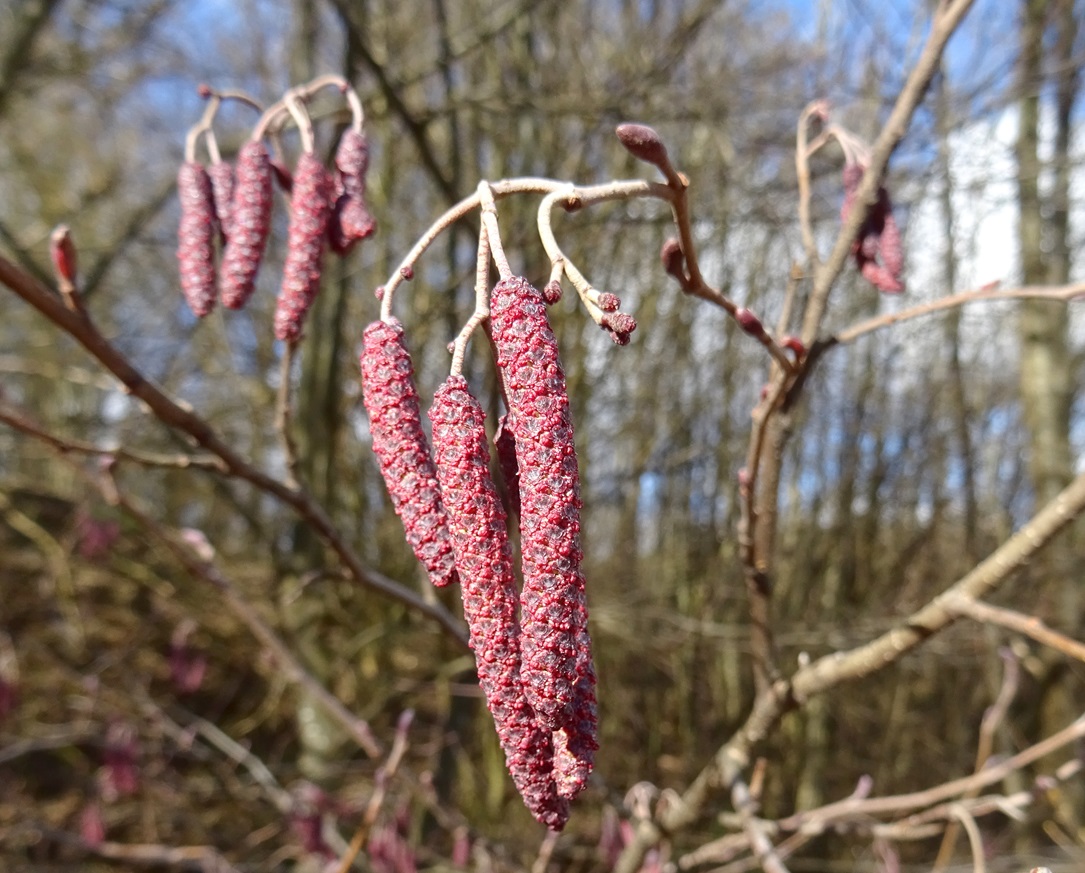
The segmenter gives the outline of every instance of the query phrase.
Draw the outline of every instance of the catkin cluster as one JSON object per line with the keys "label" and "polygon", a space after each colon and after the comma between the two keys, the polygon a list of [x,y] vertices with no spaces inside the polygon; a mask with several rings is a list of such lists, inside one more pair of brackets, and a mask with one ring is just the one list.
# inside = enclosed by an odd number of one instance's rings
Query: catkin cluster
{"label": "catkin cluster", "polygon": [[477,665],[479,682],[497,729],[510,774],[529,809],[539,821],[559,830],[568,818],[568,803],[559,793],[554,771],[554,750],[551,732],[540,724],[524,692],[521,676],[520,638],[511,550],[506,527],[506,517],[490,474],[484,414],[462,376],[451,376],[435,395],[430,417],[433,424],[433,444],[442,497],[449,519],[464,608]]}
{"label": "catkin cluster", "polygon": [[[282,280],[273,327],[277,339],[294,342],[300,338],[305,317],[320,287],[324,250],[328,247],[343,256],[359,241],[373,234],[376,225],[365,203],[368,144],[363,133],[353,127],[344,132],[337,147],[334,171],[327,169],[315,154],[310,130],[293,173],[277,158],[273,160],[262,138],[268,127],[263,121],[237,154],[236,166],[219,159],[216,145],[208,147],[214,160],[208,170],[194,160],[186,160],[177,177],[181,203],[178,254],[182,288],[186,301],[198,318],[209,314],[217,298],[229,309],[242,309],[252,296],[271,231],[274,181],[290,196],[290,220]],[[223,248],[217,278],[215,268],[215,238]],[[203,121],[189,136],[194,143],[196,130],[203,130],[213,144],[213,136]],[[270,119],[286,111],[280,103],[267,112]]]}
{"label": "catkin cluster", "polygon": [[493,440],[511,512],[519,518],[523,586],[517,593],[506,511],[491,473],[484,412],[462,376],[455,373],[436,393],[431,411],[433,456],[429,452],[418,418],[418,397],[399,321],[377,322],[366,328],[362,358],[363,397],[381,470],[415,552],[429,568],[435,583],[452,577],[444,563],[436,572],[424,543],[448,543],[451,551],[439,553],[454,564],[482,688],[515,785],[534,817],[556,831],[565,826],[571,801],[586,787],[597,749],[596,685],[581,564],[579,476],[566,383],[542,293],[524,279],[513,277],[498,282],[491,295],[491,331],[509,410],[499,423]]}

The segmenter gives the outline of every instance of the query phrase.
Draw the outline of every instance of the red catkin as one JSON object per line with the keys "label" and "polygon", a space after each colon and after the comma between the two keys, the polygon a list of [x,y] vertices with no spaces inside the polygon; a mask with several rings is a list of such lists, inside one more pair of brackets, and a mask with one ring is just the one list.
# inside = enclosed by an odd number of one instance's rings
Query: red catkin
{"label": "red catkin", "polygon": [[204,317],[212,310],[216,296],[216,284],[213,243],[215,230],[215,217],[211,181],[205,168],[200,163],[186,162],[179,169],[177,184],[181,208],[177,252],[182,292],[192,312],[198,317]]}
{"label": "red catkin", "polygon": [[376,321],[365,328],[360,361],[364,405],[369,417],[373,446],[395,510],[402,520],[408,542],[428,572],[432,583],[440,588],[456,580],[453,552],[434,465],[422,426],[419,399],[413,380],[413,365],[404,342],[402,325],[395,319],[391,322]]}
{"label": "red catkin", "polygon": [[568,819],[568,805],[558,794],[553,772],[554,752],[550,733],[539,724],[520,684],[520,655],[516,592],[505,515],[490,473],[484,414],[479,402],[470,394],[464,377],[453,375],[436,391],[430,415],[433,425],[433,443],[443,502],[448,516],[464,608],[477,665],[479,681],[495,723],[510,774],[533,816],[554,830],[560,830]]}
{"label": "red catkin", "polygon": [[255,280],[270,231],[272,196],[272,180],[268,153],[262,141],[250,141],[245,144],[239,152],[234,193],[231,210],[230,237],[224,253],[221,268],[221,293],[223,305],[233,310],[243,307],[253,292]]}
{"label": "red catkin", "polygon": [[221,161],[212,165],[208,172],[210,179],[217,222],[221,239],[224,244],[229,239],[234,185],[234,170],[231,164]]}
{"label": "red catkin", "polygon": [[283,270],[283,277],[275,317],[275,334],[278,339],[293,341],[300,336],[305,316],[320,288],[322,261],[327,227],[332,205],[333,183],[330,174],[317,157],[311,153],[302,153],[295,169],[291,216],[288,232],[288,248]]}
{"label": "red catkin", "polygon": [[589,675],[584,665],[590,662],[590,652],[583,651],[589,639],[579,631],[586,614],[584,580],[581,572],[579,475],[567,389],[554,335],[547,320],[545,303],[540,292],[520,276],[499,281],[491,296],[492,332],[509,407],[519,469],[521,505],[520,533],[523,565],[522,614],[522,676],[527,696],[542,725],[554,731],[581,721],[577,708],[582,698],[576,688],[579,679]]}
{"label": "red catkin", "polygon": [[341,255],[346,254],[357,242],[375,233],[376,223],[368,210],[365,199],[365,174],[368,168],[369,156],[368,142],[363,133],[348,128],[341,138],[336,152],[337,188],[333,214],[328,226],[328,237],[332,250]]}

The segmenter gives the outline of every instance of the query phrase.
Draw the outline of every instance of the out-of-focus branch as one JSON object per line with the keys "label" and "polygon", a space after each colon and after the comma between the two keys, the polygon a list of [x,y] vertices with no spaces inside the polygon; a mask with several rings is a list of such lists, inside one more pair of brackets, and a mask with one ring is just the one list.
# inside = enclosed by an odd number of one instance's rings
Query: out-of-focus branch
{"label": "out-of-focus branch", "polygon": [[891,155],[906,133],[912,118],[938,69],[945,46],[975,0],[951,0],[940,5],[935,12],[927,40],[880,134],[871,148],[870,160],[856,196],[856,206],[843,224],[830,254],[818,272],[804,316],[801,337],[808,348],[816,339],[826,307],[829,293],[843,269],[853,242],[867,216],[869,206],[875,202],[877,192]]}
{"label": "out-of-focus branch", "polygon": [[225,474],[246,481],[290,507],[329,545],[346,567],[355,582],[392,598],[434,621],[447,633],[466,647],[467,638],[462,624],[439,604],[428,602],[415,592],[366,567],[323,509],[306,490],[291,487],[256,468],[217,435],[213,428],[188,405],[172,398],[140,372],[97,328],[87,313],[69,310],[52,290],[0,255],[0,282],[79,343],[107,370],[117,377],[130,393],[141,400],[163,424],[186,435],[192,441],[220,459],[226,468]]}
{"label": "out-of-focus branch", "polygon": [[1085,661],[1085,644],[1051,629],[1038,617],[991,605],[969,598],[961,598],[951,603],[951,608],[960,615],[982,623],[998,625],[1029,637],[1038,642],[1077,660]]}
{"label": "out-of-focus branch", "polygon": [[986,286],[952,295],[895,312],[891,312],[862,321],[835,334],[830,341],[835,344],[846,344],[870,333],[908,320],[965,305],[972,302],[1023,299],[1042,299],[1068,301],[1085,298],[1085,281],[1063,286],[1026,286],[1008,289]]}

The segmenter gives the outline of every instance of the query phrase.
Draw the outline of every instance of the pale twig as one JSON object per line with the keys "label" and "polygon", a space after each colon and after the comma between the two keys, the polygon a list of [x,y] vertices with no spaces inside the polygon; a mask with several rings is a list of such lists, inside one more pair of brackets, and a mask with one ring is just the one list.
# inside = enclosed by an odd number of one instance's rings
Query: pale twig
{"label": "pale twig", "polygon": [[[1006,716],[1019,687],[1020,671],[1019,661],[1008,648],[1003,648],[1000,652],[1003,664],[1003,674],[999,691],[994,702],[985,712],[981,721],[974,767],[974,772],[979,772],[986,764],[993,752],[995,736]],[[947,827],[933,866],[935,873],[948,865],[955,849],[961,823],[954,821]],[[964,794],[965,798],[973,796],[975,791]]]}
{"label": "pale twig", "polygon": [[549,863],[557,844],[559,833],[548,830],[540,846],[539,850],[531,868],[531,873],[546,873],[549,867]]}
{"label": "pale twig", "polygon": [[811,223],[810,210],[811,190],[810,181],[809,158],[813,150],[807,142],[809,124],[812,118],[819,118],[823,120],[827,117],[828,107],[825,100],[817,100],[808,104],[801,113],[797,124],[796,143],[796,167],[798,187],[798,206],[800,230],[806,257],[807,270],[815,269],[819,261]]}
{"label": "pale twig", "polygon": [[355,858],[362,849],[383,804],[388,785],[394,776],[408,748],[408,732],[414,716],[413,710],[406,710],[399,718],[392,746],[387,759],[376,775],[374,788],[361,822],[338,867],[338,873],[347,873]]}
{"label": "pale twig", "polygon": [[742,818],[743,826],[753,852],[766,873],[789,873],[776,852],[762,822],[756,818],[754,804],[747,787],[741,779],[735,779],[731,792],[733,806]]}
{"label": "pale twig", "polygon": [[479,199],[482,225],[486,228],[487,242],[495,265],[502,281],[511,278],[513,274],[502,244],[493,192],[489,184],[485,181],[481,181],[478,185],[477,191]]}
{"label": "pale twig", "polygon": [[836,344],[846,344],[877,330],[919,317],[954,308],[973,302],[1024,299],[1042,299],[1068,301],[1085,297],[1085,281],[1062,286],[1023,286],[1018,288],[1004,289],[988,286],[948,296],[898,311],[876,316],[858,323],[835,334],[830,341]]}
{"label": "pale twig", "polygon": [[[402,282],[414,275],[414,269],[419,259],[438,237],[458,221],[469,215],[481,206],[478,191],[451,207],[436,220],[417,241],[379,291],[381,299],[381,319],[387,321],[390,317],[395,292]],[[611,201],[631,199],[637,197],[652,197],[669,201],[671,197],[670,189],[663,185],[639,180],[627,181],[616,181],[598,185],[574,188],[580,206]],[[517,194],[549,194],[560,189],[568,189],[571,183],[539,177],[524,177],[487,183],[495,201]]]}
{"label": "pale twig", "polygon": [[1029,637],[1038,642],[1077,660],[1085,661],[1085,644],[1051,629],[1038,617],[995,606],[970,598],[961,598],[950,602],[950,608],[959,614],[983,623],[998,625]]}
{"label": "pale twig", "polygon": [[962,804],[956,803],[950,807],[951,813],[964,829],[968,837],[973,859],[973,873],[986,873],[986,867],[984,857],[984,848],[982,838],[975,820]]}
{"label": "pale twig", "polygon": [[129,867],[163,867],[194,871],[198,873],[239,873],[238,869],[231,864],[212,846],[172,846],[144,843],[134,844],[106,841],[92,844],[77,836],[41,823],[34,823],[33,830],[38,834],[53,842],[59,842],[88,854],[113,861],[118,861]]}
{"label": "pale twig", "polygon": [[322,507],[306,489],[291,487],[255,467],[218,435],[208,422],[196,414],[189,405],[174,399],[142,374],[97,328],[89,318],[70,311],[48,287],[0,255],[0,281],[78,343],[123,385],[126,391],[141,400],[164,425],[183,434],[223,462],[227,475],[245,481],[289,507],[323,539],[347,569],[354,582],[397,600],[412,610],[434,621],[450,636],[466,648],[467,636],[462,624],[438,603],[428,601],[419,594],[365,566]]}
{"label": "pale twig", "polygon": [[490,252],[489,235],[486,224],[482,223],[480,227],[476,266],[475,297],[475,307],[472,315],[457,336],[452,346],[453,354],[451,369],[452,376],[461,374],[467,343],[475,328],[490,316],[488,287]]}

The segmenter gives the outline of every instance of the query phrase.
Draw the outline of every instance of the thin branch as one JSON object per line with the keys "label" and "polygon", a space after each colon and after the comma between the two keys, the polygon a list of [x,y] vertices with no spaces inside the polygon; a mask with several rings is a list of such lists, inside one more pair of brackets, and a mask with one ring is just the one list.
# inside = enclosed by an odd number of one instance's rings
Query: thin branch
{"label": "thin branch", "polygon": [[998,625],[1029,637],[1038,642],[1077,660],[1085,662],[1085,644],[1051,629],[1038,617],[987,604],[971,598],[960,598],[950,603],[950,608],[959,615],[974,619],[978,622]]}
{"label": "thin branch", "polygon": [[0,255],[0,282],[78,342],[107,370],[117,377],[130,393],[144,402],[154,415],[166,426],[187,435],[195,443],[222,460],[227,475],[244,480],[288,506],[316,532],[339,557],[355,582],[397,600],[412,610],[434,621],[450,636],[466,648],[467,636],[460,621],[439,604],[428,602],[415,592],[366,567],[336,527],[321,505],[305,490],[291,487],[255,467],[217,435],[214,429],[187,404],[172,398],[146,377],[111,343],[101,334],[88,315],[71,312],[49,288]]}
{"label": "thin branch", "polygon": [[987,286],[945,297],[895,312],[888,313],[870,318],[845,329],[834,335],[829,342],[836,344],[846,344],[874,331],[916,318],[979,301],[992,301],[1022,299],[1044,299],[1066,301],[1085,298],[1085,281],[1062,286],[1026,286],[1010,289],[1002,289]]}

